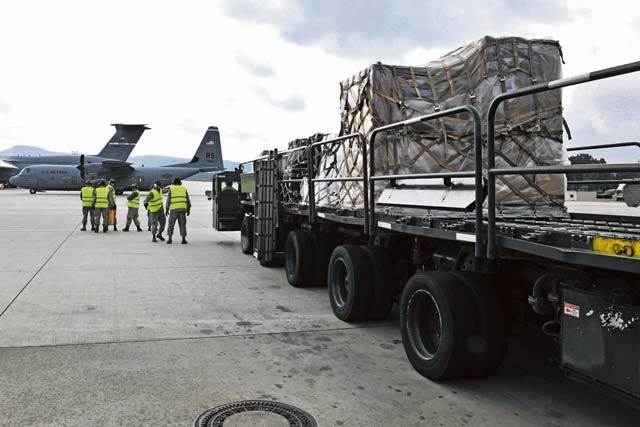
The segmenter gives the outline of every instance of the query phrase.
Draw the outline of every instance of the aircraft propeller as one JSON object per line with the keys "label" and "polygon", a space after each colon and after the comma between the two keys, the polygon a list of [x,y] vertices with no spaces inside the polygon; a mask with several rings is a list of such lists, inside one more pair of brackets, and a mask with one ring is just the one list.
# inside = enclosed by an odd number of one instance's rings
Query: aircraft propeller
{"label": "aircraft propeller", "polygon": [[80,164],[78,167],[78,169],[80,170],[81,176],[81,178],[84,182],[85,178],[85,167],[84,169],[85,157],[83,153],[80,157]]}

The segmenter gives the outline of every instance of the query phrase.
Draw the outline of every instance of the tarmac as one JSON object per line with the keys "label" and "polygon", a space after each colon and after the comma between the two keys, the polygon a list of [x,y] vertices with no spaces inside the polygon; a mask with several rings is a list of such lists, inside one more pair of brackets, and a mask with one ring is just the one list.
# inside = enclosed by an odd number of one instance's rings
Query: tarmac
{"label": "tarmac", "polygon": [[[80,231],[80,200],[77,192],[48,192],[31,195],[25,190],[0,190],[0,426],[192,426],[200,413],[218,405],[250,399],[273,400],[296,406],[311,414],[321,426],[564,426],[638,425],[639,411],[587,386],[569,381],[550,363],[551,343],[534,330],[510,342],[510,354],[494,377],[433,383],[415,372],[404,355],[396,316],[384,322],[344,323],[333,316],[325,288],[298,289],[288,285],[282,268],[265,268],[240,251],[239,232],[217,232],[211,228],[211,205],[204,195],[207,183],[189,183],[193,209],[188,221],[189,245],[152,243],[143,208],[140,216],[145,232],[112,232],[96,234]],[[225,425],[282,426],[281,417],[248,413],[232,416]],[[126,199],[119,196],[118,227],[124,227]]]}

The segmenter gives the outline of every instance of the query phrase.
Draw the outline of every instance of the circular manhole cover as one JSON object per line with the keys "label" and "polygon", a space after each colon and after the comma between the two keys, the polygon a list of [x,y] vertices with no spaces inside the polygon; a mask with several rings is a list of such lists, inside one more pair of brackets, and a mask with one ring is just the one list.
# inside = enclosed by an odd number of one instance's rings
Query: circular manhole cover
{"label": "circular manhole cover", "polygon": [[226,404],[208,410],[199,416],[195,424],[196,427],[230,427],[238,426],[283,427],[317,427],[316,421],[306,412],[293,406],[277,402],[267,401],[252,400]]}

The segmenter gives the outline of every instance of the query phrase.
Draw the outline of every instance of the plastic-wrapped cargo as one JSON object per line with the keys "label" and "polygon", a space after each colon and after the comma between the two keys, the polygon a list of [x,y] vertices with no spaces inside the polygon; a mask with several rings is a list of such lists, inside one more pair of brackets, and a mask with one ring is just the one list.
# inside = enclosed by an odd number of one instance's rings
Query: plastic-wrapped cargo
{"label": "plastic-wrapped cargo", "polygon": [[[561,78],[561,50],[558,42],[551,40],[529,40],[517,37],[493,38],[487,36],[422,66],[395,66],[376,63],[341,83],[341,135],[359,132],[368,138],[373,128],[463,105],[473,105],[479,110],[483,119],[483,134],[486,135],[486,116],[491,101],[499,94],[516,89]],[[374,175],[474,170],[473,124],[469,116],[461,114],[379,134],[376,138]],[[556,90],[509,100],[498,109],[496,120],[496,163],[497,167],[547,165],[563,163],[562,135],[563,127],[561,91]],[[498,206],[526,206],[537,210],[543,207],[561,207],[564,201],[565,179],[563,175],[498,176],[496,193]],[[324,150],[320,163],[318,177],[361,176],[363,159],[360,145],[355,140],[345,144],[337,144]],[[347,208],[360,208],[363,204],[362,185],[357,182],[341,182],[316,186],[317,204]],[[380,182],[375,190],[378,195],[385,184]]]}

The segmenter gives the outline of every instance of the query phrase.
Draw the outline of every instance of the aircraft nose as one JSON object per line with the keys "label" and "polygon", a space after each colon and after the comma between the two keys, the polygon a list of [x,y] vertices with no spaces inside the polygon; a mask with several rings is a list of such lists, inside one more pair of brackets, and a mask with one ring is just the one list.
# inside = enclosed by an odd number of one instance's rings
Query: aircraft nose
{"label": "aircraft nose", "polygon": [[22,183],[23,180],[22,179],[20,176],[16,175],[17,176],[10,177],[9,180],[10,184],[16,187],[20,187]]}

